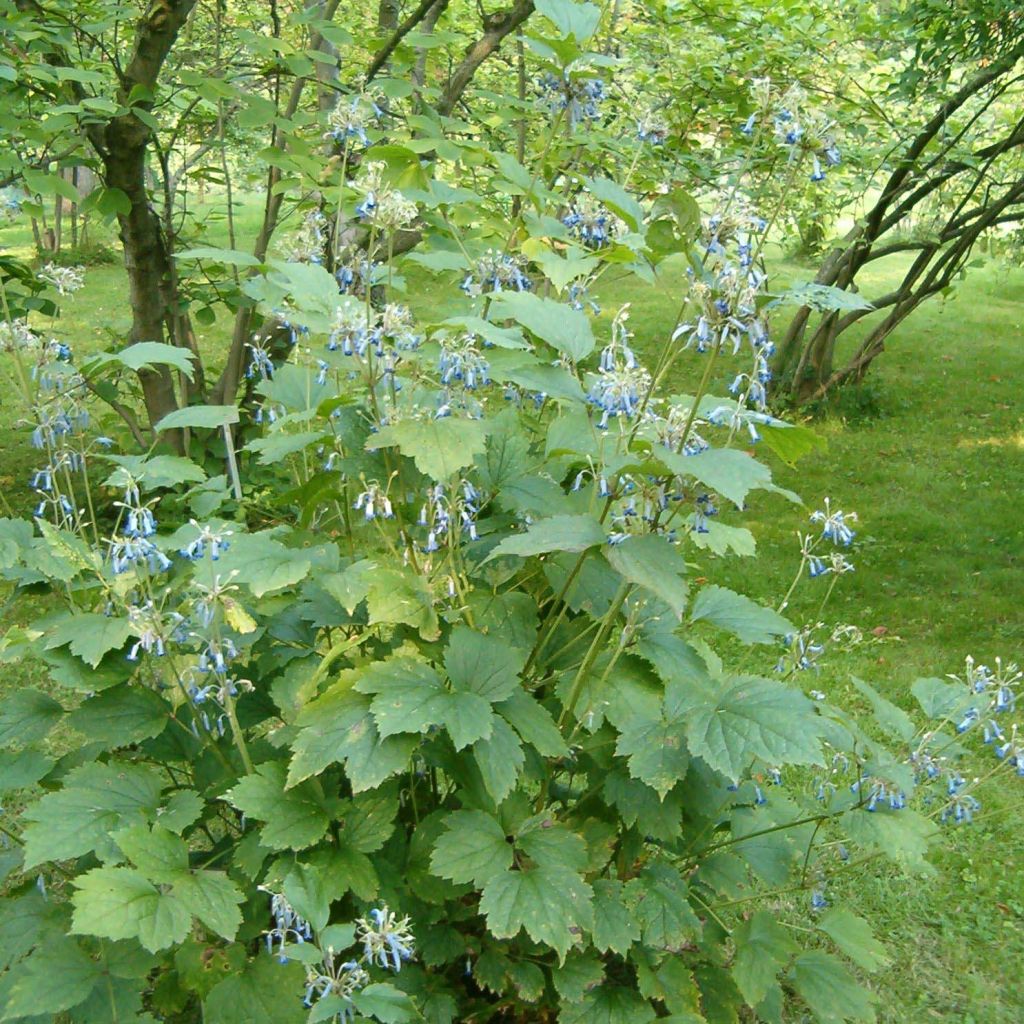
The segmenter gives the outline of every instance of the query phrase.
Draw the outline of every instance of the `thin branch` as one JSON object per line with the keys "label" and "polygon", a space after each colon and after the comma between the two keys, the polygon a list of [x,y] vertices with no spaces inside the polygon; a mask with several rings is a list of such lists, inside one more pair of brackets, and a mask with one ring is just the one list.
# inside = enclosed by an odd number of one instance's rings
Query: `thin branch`
{"label": "thin branch", "polygon": [[385,65],[392,54],[409,32],[425,19],[434,7],[439,4],[447,5],[448,0],[422,0],[418,7],[399,25],[390,38],[372,59],[365,76],[365,81],[368,85]]}

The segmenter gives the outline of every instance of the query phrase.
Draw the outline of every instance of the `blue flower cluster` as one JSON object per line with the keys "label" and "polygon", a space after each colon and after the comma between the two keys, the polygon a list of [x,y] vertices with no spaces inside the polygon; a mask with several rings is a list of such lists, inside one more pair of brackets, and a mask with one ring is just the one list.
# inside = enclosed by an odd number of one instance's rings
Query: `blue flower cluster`
{"label": "blue flower cluster", "polygon": [[370,260],[366,255],[345,252],[340,254],[335,261],[335,277],[341,294],[364,298],[367,290],[374,285],[381,264]]}
{"label": "blue flower cluster", "polygon": [[791,162],[806,154],[811,154],[812,165],[811,182],[820,182],[826,177],[825,167],[835,167],[841,163],[841,154],[833,134],[834,122],[809,106],[805,92],[800,86],[794,84],[780,95],[775,93],[768,79],[756,79],[753,84],[753,96],[758,109],[750,115],[740,130],[747,137],[753,136],[761,119],[770,124],[777,143],[787,149]]}
{"label": "blue flower cluster", "polygon": [[605,87],[602,79],[571,76],[567,71],[561,77],[549,72],[536,82],[542,105],[552,112],[563,110],[567,110],[570,126],[574,128],[582,122],[596,120],[601,117],[600,106],[605,97]]}
{"label": "blue flower cluster", "polygon": [[142,503],[137,485],[130,481],[126,486],[124,500],[114,505],[121,510],[119,517],[119,531],[110,542],[111,569],[116,575],[144,566],[150,574],[166,571],[172,565],[171,561],[157,546],[151,538],[157,533],[157,523],[150,506]]}
{"label": "blue flower cluster", "polygon": [[357,940],[363,944],[366,962],[399,972],[403,963],[410,961],[415,954],[415,943],[408,915],[400,918],[385,905],[380,908],[371,909],[367,916],[356,920]]}
{"label": "blue flower cluster", "polygon": [[371,141],[367,134],[367,128],[376,127],[383,119],[384,113],[375,96],[367,94],[360,94],[352,97],[347,103],[339,102],[328,115],[327,122],[328,128],[323,137],[342,145],[351,146],[353,142],[363,147],[368,147]]}
{"label": "blue flower cluster", "polygon": [[521,292],[532,290],[533,283],[525,271],[526,261],[523,257],[493,250],[489,250],[477,260],[474,268],[461,283],[460,288],[469,296],[475,298],[483,294],[499,293],[509,290]]}
{"label": "blue flower cluster", "polygon": [[623,418],[628,420],[636,417],[651,385],[651,375],[639,364],[629,343],[632,337],[626,326],[629,313],[627,304],[616,316],[611,329],[611,341],[601,352],[598,373],[591,377],[587,394],[588,400],[602,411],[599,423],[600,429],[606,429],[611,419]]}
{"label": "blue flower cluster", "polygon": [[568,212],[562,217],[562,222],[572,235],[585,245],[595,249],[600,249],[611,243],[625,231],[625,224],[614,214],[600,203],[589,192],[581,192],[573,201]]}
{"label": "blue flower cluster", "polygon": [[662,146],[668,138],[668,125],[656,114],[652,112],[645,115],[637,120],[636,136],[638,140],[653,146]]}
{"label": "blue flower cluster", "polygon": [[437,370],[441,386],[435,418],[443,418],[460,411],[471,418],[480,418],[483,414],[483,405],[473,394],[480,388],[492,384],[489,362],[480,350],[481,346],[477,336],[468,332],[461,335],[441,338]]}
{"label": "blue flower cluster", "polygon": [[326,218],[320,210],[316,209],[308,212],[305,216],[301,227],[286,246],[285,255],[290,261],[319,265],[323,264],[326,251],[329,230]]}
{"label": "blue flower cluster", "polygon": [[470,481],[462,480],[460,487],[461,493],[451,498],[447,495],[444,485],[437,483],[427,489],[426,501],[421,508],[416,524],[428,532],[422,548],[423,553],[431,554],[441,549],[441,541],[450,535],[453,523],[457,524],[462,534],[472,541],[478,540],[476,521],[480,511],[481,495]]}
{"label": "blue flower cluster", "polygon": [[841,510],[831,510],[830,501],[826,496],[823,510],[815,510],[810,516],[810,522],[815,523],[820,523],[822,527],[821,537],[848,548],[852,543],[855,533],[848,524],[857,520],[857,514],[853,512],[845,513]]}
{"label": "blue flower cluster", "polygon": [[267,893],[271,898],[270,912],[273,920],[273,927],[263,932],[268,952],[273,954],[275,943],[278,948],[277,958],[280,963],[287,963],[289,959],[285,952],[285,946],[291,943],[298,945],[313,941],[313,933],[311,925],[297,913],[283,894],[276,893],[264,886],[259,886],[260,891]]}

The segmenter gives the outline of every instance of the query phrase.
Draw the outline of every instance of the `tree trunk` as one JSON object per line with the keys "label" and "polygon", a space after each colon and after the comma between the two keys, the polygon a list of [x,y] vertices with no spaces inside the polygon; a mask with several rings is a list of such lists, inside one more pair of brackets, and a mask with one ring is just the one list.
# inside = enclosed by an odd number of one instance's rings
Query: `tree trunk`
{"label": "tree trunk", "polygon": [[[61,250],[63,227],[63,210],[65,200],[63,196],[59,195],[55,199],[54,220],[54,253],[59,254]],[[61,177],[64,177],[63,172],[60,172]]]}
{"label": "tree trunk", "polygon": [[[111,138],[113,124],[107,131],[109,149],[104,156],[105,179],[107,187],[120,189],[127,195],[131,205],[129,212],[118,216],[125,265],[129,282],[129,300],[132,313],[131,342],[166,342],[165,329],[168,313],[166,288],[170,277],[170,268],[159,219],[150,204],[145,182],[145,160],[148,135],[138,131],[134,142],[122,131]],[[178,407],[171,372],[166,366],[139,372],[147,414],[151,426]]]}
{"label": "tree trunk", "polygon": [[[89,135],[103,162],[105,185],[124,191],[130,203],[130,210],[118,218],[128,280],[132,322],[130,340],[174,343],[173,319],[178,302],[160,219],[151,204],[147,188],[147,157],[152,134],[150,127],[131,112],[111,119],[105,126],[92,128]],[[137,24],[133,50],[119,89],[119,100],[126,105],[133,87],[155,92],[161,69],[179,33],[194,8],[196,0],[153,0]],[[165,366],[138,372],[147,414],[151,426],[178,407],[172,374]]]}
{"label": "tree trunk", "polygon": [[[78,202],[72,202],[70,209],[70,220],[72,247],[77,249],[78,245]],[[79,186],[79,169],[77,165],[72,168],[72,183],[77,193]]]}

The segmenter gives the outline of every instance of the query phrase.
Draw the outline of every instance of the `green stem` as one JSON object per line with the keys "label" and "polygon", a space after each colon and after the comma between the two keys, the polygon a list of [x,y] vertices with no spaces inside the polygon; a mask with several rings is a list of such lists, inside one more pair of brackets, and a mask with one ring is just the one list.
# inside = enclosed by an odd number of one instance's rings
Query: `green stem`
{"label": "green stem", "polygon": [[602,625],[591,644],[577,673],[558,721],[558,726],[560,730],[574,710],[582,691],[584,683],[614,624],[615,619],[632,588],[630,583],[622,582],[608,610],[602,618]]}

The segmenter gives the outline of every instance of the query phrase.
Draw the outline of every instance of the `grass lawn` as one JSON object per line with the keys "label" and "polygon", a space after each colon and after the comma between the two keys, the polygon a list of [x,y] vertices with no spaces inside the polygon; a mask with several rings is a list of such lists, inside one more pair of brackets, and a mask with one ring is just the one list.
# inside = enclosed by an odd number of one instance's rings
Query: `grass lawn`
{"label": "grass lawn", "polygon": [[[1019,393],[1024,374],[1024,269],[994,263],[972,272],[952,298],[925,306],[895,333],[861,389],[845,395],[834,414],[814,425],[829,445],[791,469],[774,460],[776,481],[802,494],[809,507],[802,509],[773,496],[758,497],[742,520],[756,533],[761,555],[756,563],[733,559],[713,567],[715,579],[774,606],[785,591],[799,560],[795,531],[805,528],[807,512],[827,494],[838,507],[857,510],[862,520],[851,556],[857,570],[839,586],[824,618],[861,627],[867,640],[859,648],[829,657],[818,676],[800,681],[855,701],[849,675],[866,678],[897,703],[910,707],[909,685],[916,677],[958,672],[967,653],[981,660],[1024,658],[1024,412]],[[983,808],[973,825],[947,830],[933,858],[938,872],[931,878],[907,879],[873,864],[833,895],[871,920],[892,954],[892,966],[871,979],[879,994],[879,1019],[885,1022],[949,1021],[958,1024],[1011,1024],[1024,1016],[1024,854],[1019,841],[1024,821],[1024,780],[1012,779],[981,793]],[[69,304],[56,330],[82,354],[121,336],[127,322],[123,271],[117,265],[89,269],[86,289]],[[597,330],[606,330],[614,309],[628,300],[639,351],[651,353],[670,330],[679,304],[678,278],[669,274],[658,288],[624,280],[603,285],[597,296],[605,309]],[[7,400],[0,404],[0,486],[19,511],[31,504],[24,480],[36,460]],[[410,305],[423,317],[437,320],[465,303],[461,293],[408,267]],[[821,592],[814,583],[797,592],[790,614],[796,620],[814,617]],[[699,357],[687,352],[677,365],[677,389],[691,391],[702,368]],[[878,266],[863,292],[885,291],[900,263]],[[0,227],[0,247],[22,248],[29,241],[23,226]],[[811,276],[813,271],[779,259],[774,280]],[[225,336],[226,322],[202,330],[204,346],[214,351]],[[725,360],[715,392],[720,394],[736,370]],[[25,677],[7,667],[0,688],[16,686]],[[765,648],[758,668],[769,671],[775,654]],[[8,623],[27,615],[17,608],[7,614]]]}

